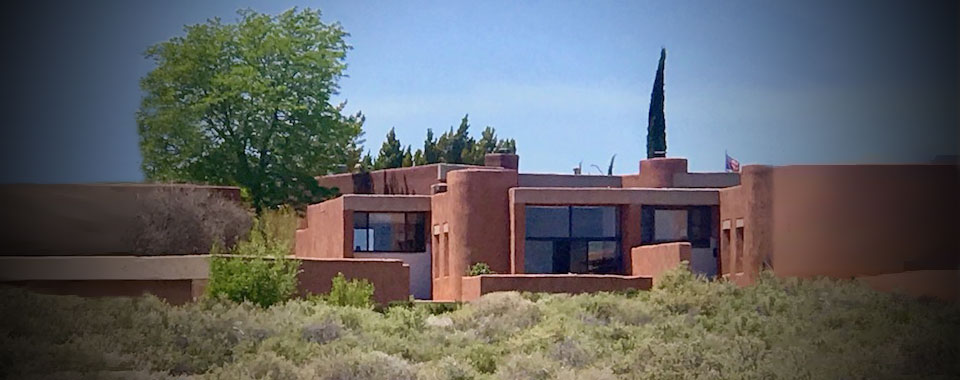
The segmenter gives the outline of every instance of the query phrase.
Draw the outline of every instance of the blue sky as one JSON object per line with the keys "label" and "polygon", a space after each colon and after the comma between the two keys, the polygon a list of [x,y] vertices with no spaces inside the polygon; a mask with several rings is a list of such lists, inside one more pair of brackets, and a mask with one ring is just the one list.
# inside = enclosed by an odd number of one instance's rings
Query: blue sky
{"label": "blue sky", "polygon": [[612,154],[617,154],[616,173],[634,173],[644,154],[648,104],[660,47],[667,47],[666,96],[668,155],[688,157],[692,171],[721,171],[725,149],[744,164],[838,163],[920,161],[956,152],[956,73],[945,79],[943,67],[956,67],[956,37],[942,38],[943,10],[911,7],[904,2],[805,2],[798,4],[762,1],[533,1],[435,2],[413,1],[206,1],[132,2],[104,1],[81,4],[23,6],[13,17],[28,19],[4,31],[15,36],[11,49],[25,53],[10,58],[13,66],[31,70],[5,70],[6,96],[14,97],[0,144],[3,182],[61,182],[136,181],[142,179],[134,116],[141,98],[137,80],[153,67],[142,55],[147,46],[180,34],[183,26],[214,17],[232,20],[240,7],[274,14],[294,6],[322,9],[326,22],[339,21],[350,34],[347,77],[342,80],[339,99],[348,101],[348,111],[364,112],[367,147],[375,154],[387,130],[394,126],[402,143],[421,147],[427,127],[439,134],[469,112],[474,135],[489,124],[503,137],[516,138],[523,172],[568,172],[580,161],[605,167]]}

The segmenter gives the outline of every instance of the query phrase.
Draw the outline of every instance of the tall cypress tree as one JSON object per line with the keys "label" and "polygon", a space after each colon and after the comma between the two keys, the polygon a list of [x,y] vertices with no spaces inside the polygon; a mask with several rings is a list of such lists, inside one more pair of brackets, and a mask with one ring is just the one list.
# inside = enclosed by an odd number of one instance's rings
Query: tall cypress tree
{"label": "tall cypress tree", "polygon": [[647,143],[647,158],[664,157],[666,153],[665,119],[664,108],[664,67],[666,55],[666,49],[662,48],[651,97],[648,120]]}

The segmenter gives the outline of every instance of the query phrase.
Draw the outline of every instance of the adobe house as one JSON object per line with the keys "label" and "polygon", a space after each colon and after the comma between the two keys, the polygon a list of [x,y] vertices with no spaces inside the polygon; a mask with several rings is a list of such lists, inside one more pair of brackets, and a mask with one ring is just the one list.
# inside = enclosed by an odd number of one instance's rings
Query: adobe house
{"label": "adobe house", "polygon": [[[610,176],[517,173],[518,156],[511,154],[487,154],[485,166],[437,164],[360,173],[331,175],[317,178],[322,186],[339,188],[343,196],[308,207],[305,228],[298,230],[296,256],[316,258],[397,258],[410,265],[410,293],[418,299],[451,300],[469,299],[490,291],[512,289],[538,291],[608,290],[650,287],[651,274],[636,271],[632,260],[635,248],[685,241],[688,245],[672,244],[673,257],[685,253],[693,270],[711,277],[719,273],[719,189],[739,184],[738,173],[688,173],[685,158],[660,158],[642,161],[638,175]],[[480,262],[488,264],[498,275],[466,276],[469,266]]]}
{"label": "adobe house", "polygon": [[[296,256],[304,258],[348,259],[359,258],[400,259],[409,266],[410,292],[417,299],[468,300],[489,292],[503,290],[567,292],[649,288],[662,272],[686,259],[692,271],[710,277],[721,276],[745,285],[751,282],[762,267],[782,276],[861,278],[880,289],[906,288],[914,293],[956,298],[958,267],[957,223],[941,210],[946,205],[958,206],[956,165],[891,165],[747,166],[741,173],[690,173],[684,158],[657,158],[640,161],[637,174],[619,176],[518,173],[519,156],[511,154],[487,154],[484,166],[438,164],[318,177],[321,186],[338,188],[343,196],[309,206],[304,226],[297,231]],[[468,276],[470,265],[483,262],[498,274]]]}

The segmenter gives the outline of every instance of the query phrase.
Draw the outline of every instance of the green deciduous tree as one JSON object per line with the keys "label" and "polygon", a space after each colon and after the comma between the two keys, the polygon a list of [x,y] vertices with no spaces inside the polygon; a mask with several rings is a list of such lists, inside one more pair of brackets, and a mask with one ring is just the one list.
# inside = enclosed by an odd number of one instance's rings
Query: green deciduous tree
{"label": "green deciduous tree", "polygon": [[667,149],[665,131],[664,96],[664,69],[666,54],[665,48],[662,48],[650,101],[648,121],[647,140],[647,158],[652,158],[665,155]]}
{"label": "green deciduous tree", "polygon": [[359,113],[347,116],[343,114],[344,104],[330,103],[346,66],[344,61],[348,46],[344,39],[348,35],[339,24],[322,23],[319,11],[293,9],[276,16],[241,10],[236,24],[226,24],[217,19],[186,27],[185,35],[151,46],[145,54],[158,65],[140,81],[144,94],[137,117],[144,172],[149,181],[184,181],[241,186],[258,211],[279,204],[301,205],[320,201],[333,192],[319,187],[313,176],[329,173],[340,165],[360,161],[359,138],[364,117]]}

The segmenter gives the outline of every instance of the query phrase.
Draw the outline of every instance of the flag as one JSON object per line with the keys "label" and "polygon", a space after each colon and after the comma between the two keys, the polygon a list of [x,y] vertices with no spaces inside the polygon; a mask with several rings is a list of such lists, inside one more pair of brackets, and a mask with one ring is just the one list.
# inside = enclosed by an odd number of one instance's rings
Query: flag
{"label": "flag", "polygon": [[726,171],[731,172],[739,172],[740,170],[740,165],[739,161],[733,158],[727,154],[725,152],[725,167]]}

